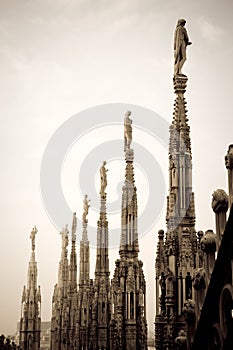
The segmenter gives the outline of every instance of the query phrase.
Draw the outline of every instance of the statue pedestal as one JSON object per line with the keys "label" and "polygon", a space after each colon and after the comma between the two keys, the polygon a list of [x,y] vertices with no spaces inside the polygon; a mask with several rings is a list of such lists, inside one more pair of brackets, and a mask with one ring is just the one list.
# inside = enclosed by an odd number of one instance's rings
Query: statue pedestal
{"label": "statue pedestal", "polygon": [[125,158],[126,162],[133,162],[134,158],[134,153],[133,149],[129,148],[127,148],[125,152]]}
{"label": "statue pedestal", "polygon": [[187,84],[188,79],[187,76],[183,75],[175,75],[173,78],[174,89],[176,94],[184,94],[186,90]]}

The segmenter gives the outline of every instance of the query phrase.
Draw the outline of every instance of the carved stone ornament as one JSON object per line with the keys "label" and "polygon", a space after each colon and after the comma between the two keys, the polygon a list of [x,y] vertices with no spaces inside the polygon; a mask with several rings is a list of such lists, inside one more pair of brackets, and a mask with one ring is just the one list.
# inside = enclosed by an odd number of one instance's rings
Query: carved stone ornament
{"label": "carved stone ornament", "polygon": [[216,249],[216,236],[212,230],[207,230],[205,234],[203,238],[202,237],[200,244],[201,242],[201,248],[204,252],[208,254],[215,253]]}
{"label": "carved stone ornament", "polygon": [[187,299],[184,304],[183,311],[186,321],[186,322],[190,324],[190,323],[194,322],[195,318],[195,302],[193,300],[189,299]]}
{"label": "carved stone ornament", "polygon": [[223,212],[227,212],[228,208],[228,196],[224,190],[222,189],[217,189],[217,190],[213,192],[212,197],[212,207],[214,212],[216,213]]}
{"label": "carved stone ornament", "polygon": [[193,277],[193,287],[197,290],[204,289],[206,288],[205,277],[205,269],[203,268],[198,268],[194,270]]}

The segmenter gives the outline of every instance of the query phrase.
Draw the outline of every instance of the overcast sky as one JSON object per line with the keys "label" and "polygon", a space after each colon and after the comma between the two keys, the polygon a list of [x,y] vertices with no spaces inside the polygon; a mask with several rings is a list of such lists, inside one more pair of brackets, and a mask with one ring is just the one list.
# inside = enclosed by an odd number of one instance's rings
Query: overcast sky
{"label": "overcast sky", "polygon": [[[170,123],[172,119],[174,98],[172,82],[173,66],[173,35],[178,18],[185,18],[190,39],[193,43],[188,49],[188,59],[183,68],[189,78],[186,96],[191,135],[193,158],[193,184],[196,202],[197,230],[215,229],[214,217],[211,207],[211,196],[214,189],[221,188],[227,189],[227,177],[224,160],[228,145],[233,142],[232,128],[233,56],[233,5],[231,0],[184,1],[152,0],[91,0],[0,0],[0,65],[1,171],[0,175],[1,193],[0,201],[1,223],[1,252],[0,333],[12,334],[16,329],[16,324],[20,317],[20,303],[22,290],[27,278],[28,261],[30,256],[30,230],[36,224],[39,230],[36,239],[36,254],[39,272],[39,281],[42,291],[42,320],[50,320],[53,287],[57,280],[57,272],[61,244],[57,229],[51,222],[42,201],[40,191],[40,169],[43,153],[50,138],[60,125],[77,113],[92,106],[112,103],[127,103],[142,106],[156,112]],[[143,261],[148,290],[149,327],[153,330],[154,308],[154,280],[155,238],[158,229],[165,228],[165,211],[158,224],[140,240],[140,257]],[[110,253],[111,272],[118,252],[112,249]],[[146,192],[148,188],[142,188],[144,182],[137,181],[138,192]],[[77,207],[73,203],[72,212],[82,207],[81,199],[77,197]],[[66,184],[64,175],[64,190],[69,198],[70,184]],[[92,250],[92,272],[96,253]],[[162,171],[167,172],[167,158]],[[91,141],[86,134],[85,143]],[[143,177],[138,170],[138,178]],[[139,208],[145,204],[139,202]]]}

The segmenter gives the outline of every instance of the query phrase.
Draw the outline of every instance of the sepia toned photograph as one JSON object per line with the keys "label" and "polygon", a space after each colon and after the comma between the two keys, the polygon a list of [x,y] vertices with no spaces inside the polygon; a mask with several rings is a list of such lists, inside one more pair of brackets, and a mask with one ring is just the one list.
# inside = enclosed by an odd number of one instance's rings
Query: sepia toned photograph
{"label": "sepia toned photograph", "polygon": [[231,0],[182,1],[155,0],[0,0],[0,45],[1,77],[0,82],[1,138],[1,229],[0,350],[233,350],[233,175],[233,119],[232,115],[233,87],[233,4]]}

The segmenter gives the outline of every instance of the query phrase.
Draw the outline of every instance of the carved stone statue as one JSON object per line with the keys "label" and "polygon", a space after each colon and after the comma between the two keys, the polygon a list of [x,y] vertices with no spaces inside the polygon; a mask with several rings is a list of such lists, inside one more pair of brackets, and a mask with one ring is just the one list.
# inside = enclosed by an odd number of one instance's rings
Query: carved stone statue
{"label": "carved stone statue", "polygon": [[175,340],[175,344],[177,344],[177,348],[181,350],[186,350],[187,348],[187,339],[186,332],[183,330],[182,330],[178,333],[178,337]]}
{"label": "carved stone statue", "polygon": [[140,287],[139,292],[139,306],[144,306],[144,300],[143,291]]}
{"label": "carved stone statue", "polygon": [[60,234],[61,234],[62,238],[62,249],[65,250],[67,248],[68,244],[68,234],[69,232],[66,224],[65,228],[63,228]]}
{"label": "carved stone statue", "polygon": [[203,268],[198,268],[194,270],[193,275],[193,287],[197,290],[204,289],[206,288],[205,277],[205,269]]}
{"label": "carved stone statue", "polygon": [[190,324],[190,323],[194,322],[195,318],[195,302],[191,299],[187,299],[184,304],[183,310],[182,310],[186,320],[186,322]]}
{"label": "carved stone statue", "polygon": [[174,75],[185,75],[183,74],[182,73],[182,69],[183,65],[186,60],[186,49],[187,45],[191,45],[185,26],[186,21],[184,19],[180,19],[177,24],[174,36]]}
{"label": "carved stone statue", "polygon": [[74,212],[73,215],[72,230],[72,238],[76,237],[75,236],[75,235],[77,228],[77,221],[76,212]]}
{"label": "carved stone statue", "polygon": [[101,197],[104,197],[105,195],[105,190],[107,186],[107,173],[108,169],[105,168],[106,162],[107,161],[103,161],[103,163],[101,167],[100,168],[101,187],[100,192]]}
{"label": "carved stone statue", "polygon": [[175,214],[176,197],[176,194],[172,192],[171,192],[169,200],[169,210],[170,216],[174,216]]}
{"label": "carved stone statue", "polygon": [[31,241],[32,245],[32,251],[35,251],[35,235],[36,235],[38,231],[36,227],[36,225],[32,230],[30,236],[30,238],[32,242]]}
{"label": "carved stone statue", "polygon": [[124,126],[124,137],[125,143],[124,150],[129,149],[132,141],[132,120],[129,118],[131,114],[130,110],[125,113]]}
{"label": "carved stone statue", "polygon": [[117,306],[121,306],[122,304],[122,292],[120,288],[118,288],[117,291]]}
{"label": "carved stone statue", "polygon": [[169,269],[171,268],[167,267],[166,282],[166,295],[173,295],[174,293],[174,284],[173,286],[175,278],[173,272]]}
{"label": "carved stone statue", "polygon": [[83,214],[82,218],[83,222],[87,222],[87,217],[90,205],[90,203],[89,205],[90,200],[88,200],[88,196],[86,195],[85,195],[83,203]]}

